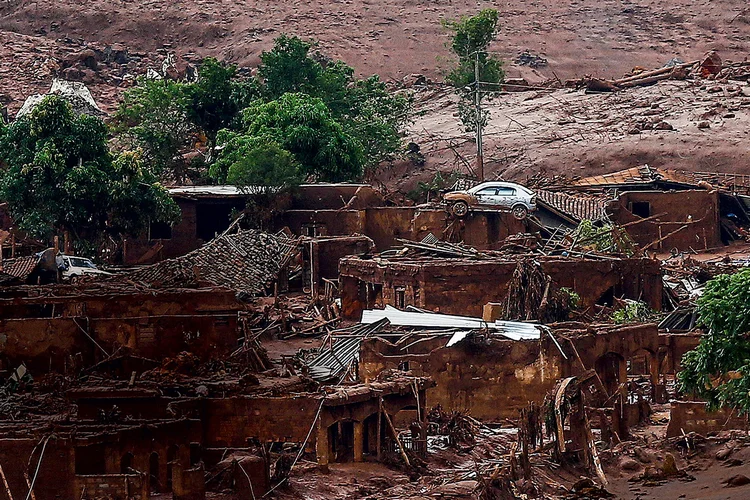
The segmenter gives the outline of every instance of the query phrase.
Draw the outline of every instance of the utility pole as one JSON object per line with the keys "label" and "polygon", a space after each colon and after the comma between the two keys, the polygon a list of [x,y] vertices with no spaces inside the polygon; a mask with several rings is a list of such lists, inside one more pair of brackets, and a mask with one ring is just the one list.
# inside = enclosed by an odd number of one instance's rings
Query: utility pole
{"label": "utility pole", "polygon": [[479,51],[475,51],[475,83],[474,81],[475,98],[476,140],[477,153],[476,162],[476,170],[480,182],[484,181],[483,147],[482,138],[482,117],[480,89]]}

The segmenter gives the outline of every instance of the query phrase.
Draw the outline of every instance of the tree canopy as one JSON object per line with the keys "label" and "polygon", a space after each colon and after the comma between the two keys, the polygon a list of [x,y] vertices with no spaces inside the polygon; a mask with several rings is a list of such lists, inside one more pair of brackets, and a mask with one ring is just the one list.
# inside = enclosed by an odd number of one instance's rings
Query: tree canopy
{"label": "tree canopy", "polygon": [[[357,180],[365,169],[378,164],[394,155],[401,148],[401,133],[409,118],[412,100],[407,96],[391,92],[377,76],[357,80],[353,68],[340,61],[329,60],[319,52],[315,43],[291,36],[281,35],[276,40],[272,49],[262,53],[256,79],[232,66],[208,57],[202,62],[196,82],[179,82],[166,78],[159,80],[139,79],[137,86],[127,91],[115,118],[118,141],[128,148],[142,148],[145,159],[156,166],[164,179],[182,183],[189,179],[200,182],[208,173],[215,182],[227,182],[227,157],[237,142],[235,134],[274,140],[278,146],[293,154],[303,174],[315,180]],[[263,112],[266,120],[250,128],[247,117],[258,111]],[[314,141],[306,145],[302,136],[288,138],[286,132],[301,132],[303,127]],[[204,140],[207,146],[206,155],[196,155]],[[193,158],[192,168],[186,158]]]}
{"label": "tree canopy", "polygon": [[[496,36],[499,15],[496,9],[485,9],[473,16],[465,16],[457,20],[448,20],[443,23],[453,34],[449,47],[457,59],[455,65],[447,74],[446,81],[452,85],[461,99],[459,103],[459,115],[467,131],[474,131],[478,125],[484,127],[488,117],[487,113],[477,118],[474,105],[475,93],[478,87],[480,100],[497,92],[505,77],[501,60],[488,52],[488,47]],[[476,82],[476,69],[478,65],[479,78]]]}
{"label": "tree canopy", "polygon": [[364,161],[362,146],[357,139],[346,132],[343,126],[334,119],[329,109],[321,99],[304,94],[285,93],[279,99],[268,102],[257,102],[243,111],[241,132],[225,132],[219,135],[223,142],[216,164],[212,168],[212,175],[218,179],[225,178],[231,165],[236,162],[239,156],[245,154],[259,143],[275,143],[293,155],[300,166],[303,176],[331,182],[355,179],[361,174]]}
{"label": "tree canopy", "polygon": [[742,414],[750,412],[750,315],[750,269],[745,269],[733,275],[721,275],[708,282],[701,297],[696,301],[700,324],[707,329],[696,349],[684,354],[682,361],[682,370],[678,375],[680,389],[706,399],[711,407],[726,406],[738,409]]}
{"label": "tree canopy", "polygon": [[54,234],[68,231],[78,240],[92,240],[106,233],[113,235],[132,234],[144,228],[150,220],[171,222],[178,218],[177,207],[151,171],[143,166],[137,153],[125,153],[113,158],[107,144],[107,128],[101,119],[85,115],[75,115],[69,103],[63,98],[53,95],[47,97],[28,115],[3,128],[0,134],[0,195],[8,204],[12,216],[20,228],[35,236],[46,239]]}

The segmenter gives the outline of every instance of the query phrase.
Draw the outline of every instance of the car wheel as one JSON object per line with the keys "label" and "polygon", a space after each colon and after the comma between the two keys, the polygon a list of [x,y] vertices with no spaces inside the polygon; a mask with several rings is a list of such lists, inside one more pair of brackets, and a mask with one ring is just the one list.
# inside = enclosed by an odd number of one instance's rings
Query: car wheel
{"label": "car wheel", "polygon": [[463,201],[458,201],[452,205],[451,209],[452,213],[458,217],[464,217],[468,212],[468,208],[469,208],[467,203]]}
{"label": "car wheel", "polygon": [[76,275],[71,275],[69,279],[71,284],[77,284],[79,281],[79,277]]}
{"label": "car wheel", "polygon": [[526,218],[528,214],[528,208],[522,205],[517,205],[512,208],[512,212],[513,216],[517,219],[522,220]]}

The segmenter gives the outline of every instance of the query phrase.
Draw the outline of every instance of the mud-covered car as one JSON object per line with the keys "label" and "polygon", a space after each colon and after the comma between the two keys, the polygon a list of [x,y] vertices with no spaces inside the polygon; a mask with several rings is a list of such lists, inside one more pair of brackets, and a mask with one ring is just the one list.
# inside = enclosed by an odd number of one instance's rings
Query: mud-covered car
{"label": "mud-covered car", "polygon": [[464,217],[471,209],[503,209],[510,210],[517,219],[525,219],[529,212],[536,210],[536,195],[529,189],[518,184],[506,182],[486,182],[464,191],[454,191],[445,194],[443,198],[449,211],[459,217]]}

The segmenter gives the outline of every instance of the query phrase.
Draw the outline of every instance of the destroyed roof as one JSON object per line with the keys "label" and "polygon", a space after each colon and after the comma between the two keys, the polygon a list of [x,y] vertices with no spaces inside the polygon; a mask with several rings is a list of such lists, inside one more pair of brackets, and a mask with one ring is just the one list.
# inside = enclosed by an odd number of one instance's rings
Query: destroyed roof
{"label": "destroyed roof", "polygon": [[165,261],[108,279],[115,281],[128,281],[147,285],[154,288],[188,288],[209,285],[225,287],[252,295],[257,295],[263,292],[268,283],[277,277],[279,272],[290,262],[297,250],[297,239],[291,239],[284,235],[269,234],[253,230],[243,230],[233,234],[223,234],[207,243],[200,248],[184,256]]}
{"label": "destroyed roof", "polygon": [[540,207],[559,212],[576,222],[579,222],[586,219],[593,221],[601,220],[606,218],[606,214],[605,209],[611,198],[604,196],[589,196],[575,195],[557,191],[542,190],[540,189],[535,191],[537,198],[537,203]]}
{"label": "destroyed roof", "polygon": [[574,181],[568,186],[582,188],[651,187],[695,187],[698,183],[695,177],[685,172],[675,170],[652,168],[648,164],[612,173],[593,176]]}
{"label": "destroyed roof", "polygon": [[[39,262],[39,257],[31,255],[31,256],[21,257],[13,259],[4,260],[0,269],[4,275],[7,275],[25,281],[28,276],[33,272]],[[10,281],[10,279],[4,279],[0,278],[0,281]]]}
{"label": "destroyed roof", "polygon": [[321,347],[317,356],[307,364],[311,378],[322,383],[340,382],[353,365],[354,361],[358,359],[361,341],[372,334],[381,331],[388,323],[387,319],[370,324],[358,325],[348,333],[351,337],[334,339],[328,348]]}
{"label": "destroyed roof", "polygon": [[242,197],[246,196],[237,186],[231,185],[211,185],[209,186],[181,186],[170,188],[169,191],[170,195],[174,197],[185,198],[197,198],[202,197],[206,198],[217,197]]}
{"label": "destroyed roof", "polygon": [[[363,311],[361,324],[334,332],[329,345],[326,340],[315,358],[306,363],[308,368],[310,377],[321,383],[340,383],[354,370],[362,342],[365,338],[394,335],[404,338],[421,333],[446,338],[446,348],[457,344],[468,337],[472,331],[487,330],[490,334],[513,340],[539,340],[543,327],[535,324],[509,321],[497,321],[488,323],[478,318],[447,315],[410,307],[405,312],[387,305],[384,310],[367,310]],[[389,326],[402,328],[398,330],[386,330]]]}

